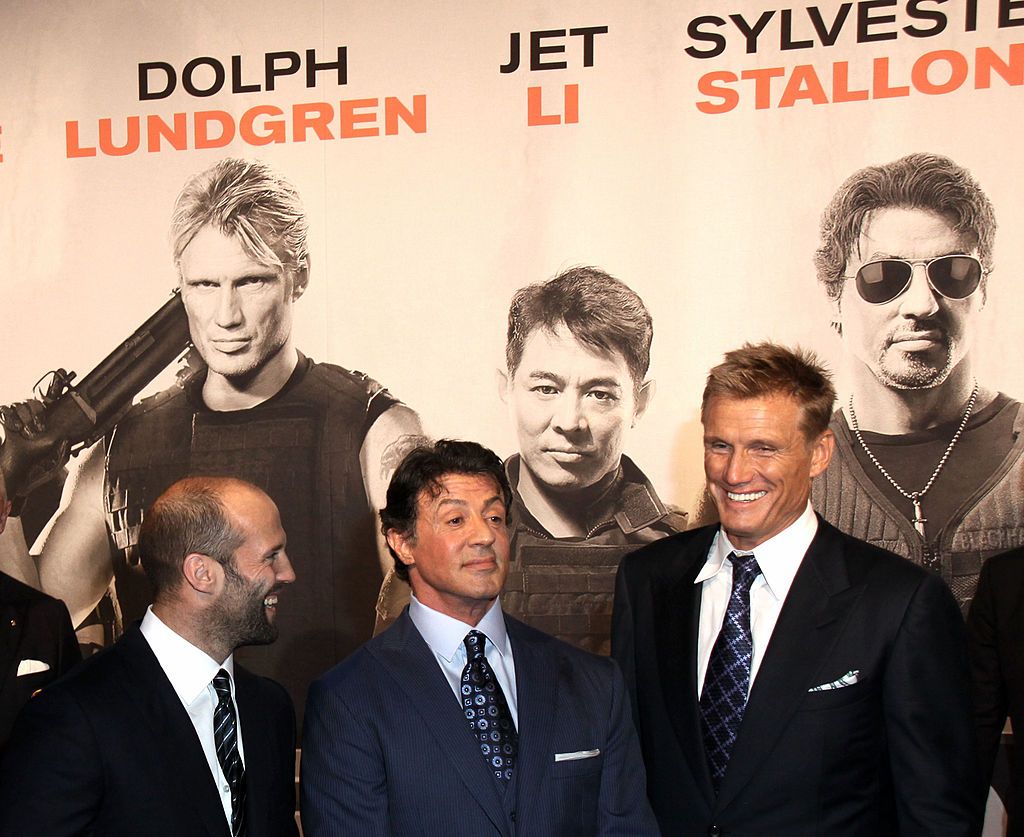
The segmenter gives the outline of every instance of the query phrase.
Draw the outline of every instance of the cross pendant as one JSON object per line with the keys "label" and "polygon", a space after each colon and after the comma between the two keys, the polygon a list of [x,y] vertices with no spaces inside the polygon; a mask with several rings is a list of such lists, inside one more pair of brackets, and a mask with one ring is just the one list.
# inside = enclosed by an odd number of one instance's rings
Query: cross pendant
{"label": "cross pendant", "polygon": [[914,508],[914,517],[913,522],[916,530],[924,539],[925,535],[925,529],[924,525],[927,520],[923,515],[922,507],[919,498],[913,498],[912,500]]}

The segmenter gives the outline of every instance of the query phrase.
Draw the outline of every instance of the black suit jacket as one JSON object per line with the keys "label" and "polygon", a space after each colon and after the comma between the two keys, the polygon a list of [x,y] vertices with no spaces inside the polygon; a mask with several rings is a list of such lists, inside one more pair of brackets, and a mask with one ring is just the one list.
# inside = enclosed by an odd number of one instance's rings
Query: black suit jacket
{"label": "black suit jacket", "polygon": [[613,661],[569,646],[506,615],[505,620],[513,652],[518,702],[519,755],[512,780],[504,793],[488,768],[448,681],[406,610],[394,625],[313,684],[308,699],[303,741],[302,818],[305,837],[402,837],[406,835],[443,835],[447,837],[513,837],[570,837],[588,835],[657,835],[657,826],[644,795],[643,768],[621,676]]}
{"label": "black suit jacket", "polygon": [[[71,669],[81,658],[77,642],[66,606],[61,602],[5,574],[0,571],[0,752],[7,740],[18,713],[33,694]],[[26,673],[30,664],[35,668],[46,666],[45,670]],[[19,675],[19,667],[27,670]]]}
{"label": "black suit jacket", "polygon": [[[717,527],[706,527],[664,539],[626,557],[618,571],[612,652],[622,665],[635,710],[647,772],[650,799],[664,834],[793,835],[973,835],[981,828],[962,621],[951,594],[938,577],[894,555],[851,538],[819,519],[819,529],[794,579],[756,677],[718,797],[713,792],[702,742],[696,679],[701,586],[693,582],[705,562]],[[857,683],[843,688],[809,691],[856,671]]]}
{"label": "black suit jacket", "polygon": [[[1008,714],[1015,732],[1024,730],[1024,547],[991,558],[983,567],[967,621],[970,658],[980,759],[985,780],[991,778],[1002,731]],[[1017,746],[1011,765],[1011,785],[1007,808],[1009,816],[1008,837],[1024,836],[1024,760]]]}
{"label": "black suit jacket", "polygon": [[[116,644],[85,661],[75,671],[30,702],[19,719],[0,768],[0,836],[5,837],[62,837],[79,834],[101,837],[229,837],[229,829],[216,786],[191,721],[137,625],[132,627]],[[245,756],[249,837],[296,836],[294,817],[294,713],[288,696],[279,685],[235,667],[235,688]]]}

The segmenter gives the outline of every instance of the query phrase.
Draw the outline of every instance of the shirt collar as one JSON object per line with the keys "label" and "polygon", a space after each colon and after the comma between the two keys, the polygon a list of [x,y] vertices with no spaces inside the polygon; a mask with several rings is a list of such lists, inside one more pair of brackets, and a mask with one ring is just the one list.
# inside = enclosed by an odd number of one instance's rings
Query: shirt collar
{"label": "shirt collar", "polygon": [[187,707],[199,698],[222,667],[234,681],[233,655],[229,655],[223,663],[219,663],[171,629],[155,614],[150,605],[142,621],[140,629],[182,703]]}
{"label": "shirt collar", "polygon": [[465,637],[470,630],[477,630],[485,636],[503,657],[508,652],[508,640],[506,628],[500,605],[500,597],[496,599],[477,625],[473,626],[435,610],[422,603],[413,595],[410,600],[409,616],[431,650],[450,663],[463,645]]}
{"label": "shirt collar", "polygon": [[[788,527],[752,550],[767,585],[774,597],[780,601],[785,599],[798,569],[817,531],[818,519],[809,502],[804,512]],[[711,546],[707,560],[694,581],[698,584],[715,576],[721,570],[728,555],[733,552],[747,552],[735,548],[724,531],[720,527]]]}

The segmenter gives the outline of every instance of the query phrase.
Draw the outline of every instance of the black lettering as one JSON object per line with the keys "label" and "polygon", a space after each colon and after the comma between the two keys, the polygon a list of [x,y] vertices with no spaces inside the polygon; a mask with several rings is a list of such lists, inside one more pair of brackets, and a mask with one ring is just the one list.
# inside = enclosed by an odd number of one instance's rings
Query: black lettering
{"label": "black lettering", "polygon": [[[177,80],[176,72],[171,64],[157,61],[138,64],[139,92],[139,101],[165,98],[173,92],[176,86]],[[165,85],[163,89],[155,91],[151,90],[149,84],[149,74],[151,70],[159,70],[165,74]]]}
{"label": "black lettering", "polygon": [[510,34],[510,57],[508,62],[504,65],[500,65],[499,70],[502,73],[511,73],[517,70],[520,64],[520,32],[514,32]]}
{"label": "black lettering", "polygon": [[[210,57],[199,57],[191,60],[184,66],[181,77],[182,86],[190,95],[198,97],[205,97],[214,95],[222,89],[225,79],[225,68],[217,59]],[[209,88],[201,89],[196,86],[193,79],[193,75],[197,67],[206,65],[214,70],[214,82]]]}
{"label": "black lettering", "polygon": [[746,51],[749,55],[757,52],[757,38],[774,15],[774,10],[769,10],[764,12],[753,27],[750,26],[741,14],[736,14],[730,15],[730,18],[744,36],[746,40]]}
{"label": "black lettering", "polygon": [[1001,28],[1024,25],[1024,18],[1018,17],[1011,17],[1011,13],[1015,10],[1024,7],[1024,0],[999,0],[999,8],[998,27]]}
{"label": "black lettering", "polygon": [[242,83],[242,57],[239,55],[232,55],[232,93],[257,92],[261,90],[260,84],[249,84],[247,85]]}
{"label": "black lettering", "polygon": [[782,17],[781,24],[780,49],[787,50],[810,48],[814,46],[813,40],[792,41],[792,9],[784,9],[781,13]]}
{"label": "black lettering", "polygon": [[937,9],[928,10],[919,8],[923,3],[932,3],[943,4],[948,0],[909,0],[906,11],[911,19],[932,21],[934,25],[926,28],[910,25],[903,28],[904,32],[911,36],[920,38],[938,35],[946,29],[947,21],[946,15]]}
{"label": "black lettering", "polygon": [[[301,65],[300,57],[297,53],[289,51],[269,53],[265,54],[265,66],[266,90],[271,91],[275,90],[277,76],[295,74]],[[277,63],[279,59],[283,59],[288,63],[282,68],[278,68]]]}
{"label": "black lettering", "polygon": [[338,85],[347,85],[347,48],[340,45],[337,49],[337,60],[332,62],[316,63],[316,49],[306,49],[306,88],[312,88],[316,86],[316,73],[322,70],[337,69]]}
{"label": "black lettering", "polygon": [[895,22],[896,18],[895,14],[886,14],[873,16],[869,13],[876,8],[896,6],[896,0],[862,0],[858,4],[858,11],[857,42],[862,43],[897,39],[898,33],[894,31],[869,33],[869,27]]}
{"label": "black lettering", "polygon": [[965,31],[976,31],[977,23],[978,0],[966,0],[965,17]]}
{"label": "black lettering", "polygon": [[594,63],[594,36],[597,34],[607,34],[609,30],[607,26],[597,26],[593,27],[581,27],[570,29],[569,36],[580,36],[584,38],[583,59],[583,67],[591,67]]}
{"label": "black lettering", "polygon": [[547,30],[531,31],[531,70],[562,69],[567,68],[567,63],[563,61],[544,63],[540,60],[542,55],[553,53],[565,53],[565,44],[557,44],[542,46],[540,41],[549,38],[566,36],[566,30],[561,30]]}
{"label": "black lettering", "polygon": [[693,58],[712,58],[724,53],[727,43],[725,36],[720,33],[711,31],[702,31],[700,27],[707,23],[719,27],[726,25],[726,21],[720,17],[709,15],[704,15],[692,19],[688,24],[687,33],[692,41],[705,41],[715,45],[706,49],[699,49],[695,46],[688,46],[684,51]]}
{"label": "black lettering", "polygon": [[835,44],[852,7],[852,3],[847,2],[842,4],[838,10],[830,28],[826,27],[820,11],[816,6],[807,9],[810,18],[816,32],[823,46],[831,46]]}

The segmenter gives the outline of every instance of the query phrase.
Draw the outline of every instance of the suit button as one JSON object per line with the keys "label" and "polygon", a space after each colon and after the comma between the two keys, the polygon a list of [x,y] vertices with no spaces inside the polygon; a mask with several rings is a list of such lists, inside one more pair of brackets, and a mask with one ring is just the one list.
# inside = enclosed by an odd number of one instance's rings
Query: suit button
{"label": "suit button", "polygon": [[514,822],[516,821],[516,813],[515,811],[511,811],[509,815],[511,821]]}
{"label": "suit button", "polygon": [[717,825],[713,825],[709,827],[708,832],[709,837],[719,837],[722,833],[721,829]]}

